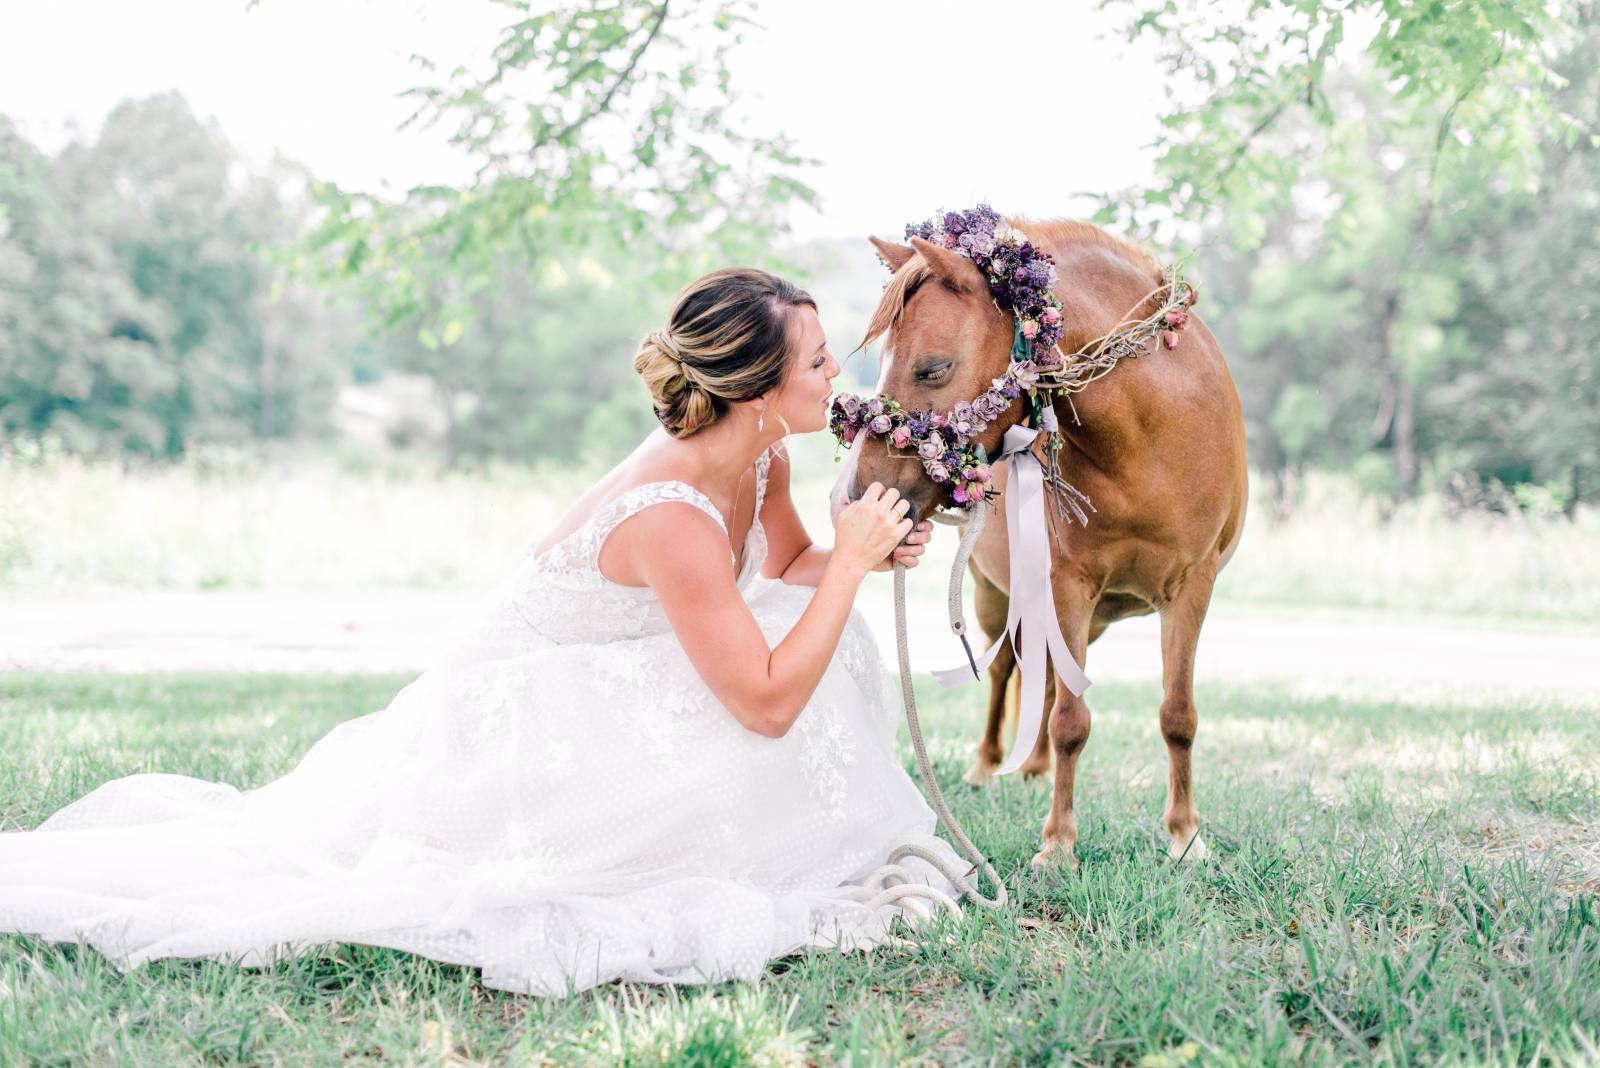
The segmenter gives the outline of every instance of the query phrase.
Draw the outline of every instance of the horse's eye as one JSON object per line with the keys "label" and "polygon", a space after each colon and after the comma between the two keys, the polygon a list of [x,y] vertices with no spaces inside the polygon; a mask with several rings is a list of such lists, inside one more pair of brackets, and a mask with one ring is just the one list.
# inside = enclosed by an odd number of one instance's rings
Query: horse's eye
{"label": "horse's eye", "polygon": [[915,369],[915,378],[920,382],[931,382],[940,380],[948,374],[953,364],[952,360],[940,358],[926,359]]}

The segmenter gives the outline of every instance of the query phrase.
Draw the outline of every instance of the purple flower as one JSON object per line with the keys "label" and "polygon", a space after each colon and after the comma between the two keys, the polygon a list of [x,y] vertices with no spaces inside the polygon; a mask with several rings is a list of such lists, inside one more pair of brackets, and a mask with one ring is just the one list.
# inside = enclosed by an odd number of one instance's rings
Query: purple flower
{"label": "purple flower", "polygon": [[935,461],[925,465],[925,469],[930,479],[936,482],[944,482],[949,480],[950,474],[949,469],[942,463]]}
{"label": "purple flower", "polygon": [[942,445],[936,440],[928,439],[921,442],[918,448],[919,456],[926,460],[932,460],[938,458],[942,452]]}
{"label": "purple flower", "polygon": [[882,414],[884,410],[884,403],[881,397],[875,397],[867,403],[866,409],[868,416],[874,417]]}
{"label": "purple flower", "polygon": [[949,450],[942,456],[941,461],[944,466],[952,469],[958,467],[961,462],[961,456],[954,450]]}
{"label": "purple flower", "polygon": [[968,504],[968,495],[964,488],[958,485],[952,492],[952,498],[956,504],[963,505]]}
{"label": "purple flower", "polygon": [[886,415],[878,415],[869,422],[868,427],[873,434],[881,435],[889,432],[892,424],[890,418]]}
{"label": "purple flower", "polygon": [[1040,379],[1039,369],[1033,361],[1019,361],[1013,364],[1010,373],[1018,385],[1024,389],[1030,389],[1036,387]]}

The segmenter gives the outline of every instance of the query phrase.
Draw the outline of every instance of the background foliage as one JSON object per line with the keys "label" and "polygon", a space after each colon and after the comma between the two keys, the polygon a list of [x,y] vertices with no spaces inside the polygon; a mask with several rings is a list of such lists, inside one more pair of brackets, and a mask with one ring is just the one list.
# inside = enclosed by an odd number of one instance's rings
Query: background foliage
{"label": "background foliage", "polygon": [[1600,200],[1600,39],[1593,6],[1510,0],[1439,2],[1252,0],[1235,19],[1220,19],[1213,5],[1111,0],[1105,6],[1125,15],[1127,34],[1156,40],[1170,96],[1157,149],[1157,182],[1105,199],[1101,220],[1165,241],[1198,248],[1196,272],[1211,283],[1210,321],[1223,340],[1245,399],[1255,465],[1277,475],[1281,502],[1289,503],[1295,479],[1311,466],[1348,469],[1370,494],[1393,499],[1436,487],[1459,502],[1504,508],[1516,502],[1571,511],[1600,486],[1595,279],[1600,263],[1594,240]]}
{"label": "background foliage", "polygon": [[[446,71],[419,56],[412,123],[438,130],[472,165],[461,186],[423,186],[391,199],[319,181],[287,161],[246,162],[176,95],[126,101],[91,139],[45,154],[0,117],[0,432],[11,445],[42,441],[79,456],[166,461],[205,445],[329,441],[349,404],[377,404],[385,443],[412,447],[448,466],[615,457],[652,424],[627,358],[637,337],[659,321],[678,284],[715,265],[747,261],[791,272],[821,296],[838,342],[876,293],[864,248],[787,241],[788,209],[811,198],[803,160],[779,133],[749,129],[726,59],[751,24],[748,2],[588,1],[548,6],[514,2],[481,61]],[[1130,36],[1154,39],[1169,92],[1151,185],[1105,196],[1101,221],[1189,258],[1244,397],[1254,464],[1270,477],[1274,510],[1294,510],[1309,471],[1338,471],[1385,508],[1420,493],[1443,493],[1451,507],[1572,514],[1600,488],[1600,388],[1595,295],[1600,289],[1600,29],[1592,3],[1254,0],[1227,11],[1185,0],[1106,0]]]}

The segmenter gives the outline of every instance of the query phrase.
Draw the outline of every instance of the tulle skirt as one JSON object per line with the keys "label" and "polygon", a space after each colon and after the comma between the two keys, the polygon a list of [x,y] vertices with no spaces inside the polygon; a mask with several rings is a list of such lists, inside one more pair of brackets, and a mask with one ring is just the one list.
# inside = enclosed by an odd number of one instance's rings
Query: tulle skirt
{"label": "tulle skirt", "polygon": [[[612,980],[685,983],[757,978],[770,959],[813,947],[865,950],[887,938],[896,908],[867,906],[856,886],[898,845],[914,841],[958,864],[955,853],[933,834],[935,817],[894,755],[897,713],[887,673],[863,621],[853,614],[839,649],[805,711],[785,738],[769,739],[742,728],[701,681],[672,633],[591,644],[462,642],[380,711],[342,724],[319,741],[291,773],[254,791],[169,774],[141,774],[109,782],[52,816],[37,831],[0,834],[0,930],[90,944],[124,968],[160,957],[212,957],[254,966],[344,942],[385,946],[480,969],[486,986],[556,996]],[[770,642],[782,639],[813,591],[761,580],[746,595]],[[903,865],[941,891],[953,889],[931,867],[911,859]]]}

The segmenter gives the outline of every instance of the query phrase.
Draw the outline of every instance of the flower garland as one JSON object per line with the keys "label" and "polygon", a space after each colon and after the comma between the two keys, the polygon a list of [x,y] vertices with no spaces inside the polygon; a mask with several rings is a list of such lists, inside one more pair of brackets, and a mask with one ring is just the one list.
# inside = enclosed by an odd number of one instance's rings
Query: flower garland
{"label": "flower garland", "polygon": [[892,398],[836,394],[830,407],[829,426],[841,446],[851,445],[861,433],[887,438],[894,447],[914,449],[929,479],[938,484],[952,483],[951,497],[957,505],[977,504],[989,497],[992,474],[985,449],[971,439],[1008,410],[1015,399],[1025,397],[1025,421],[1046,431],[1051,486],[1082,523],[1087,498],[1061,480],[1056,458],[1062,440],[1042,391],[1076,392],[1111,370],[1122,357],[1136,355],[1156,335],[1169,350],[1177,346],[1177,332],[1184,330],[1198,293],[1171,268],[1163,273],[1163,284],[1144,300],[1165,293],[1159,309],[1145,320],[1126,321],[1065,359],[1057,346],[1064,330],[1061,301],[1050,291],[1058,278],[1053,258],[1032,245],[1023,232],[1005,224],[987,204],[962,212],[950,212],[906,227],[907,237],[921,237],[969,259],[984,271],[995,305],[1016,317],[1010,367],[981,396],[941,414],[929,409],[909,411]]}
{"label": "flower garland", "polygon": [[1053,257],[1033,246],[1024,232],[1008,225],[985,203],[967,211],[946,213],[904,228],[907,239],[917,236],[969,259],[986,274],[990,295],[1000,309],[1015,314],[1018,339],[1011,358],[1018,361],[1029,360],[1041,367],[1059,366],[1062,356],[1057,346],[1064,329],[1062,304],[1052,291],[1058,277]]}

